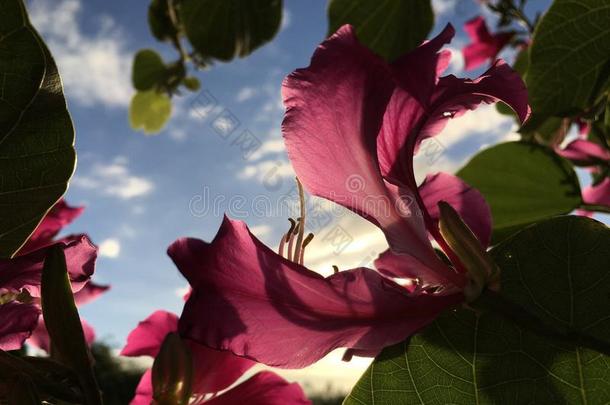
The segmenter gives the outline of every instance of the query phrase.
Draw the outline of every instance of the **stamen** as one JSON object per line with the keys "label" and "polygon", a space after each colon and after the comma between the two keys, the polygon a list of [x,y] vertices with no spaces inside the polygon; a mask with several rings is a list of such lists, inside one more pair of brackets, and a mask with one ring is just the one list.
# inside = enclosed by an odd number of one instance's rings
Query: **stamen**
{"label": "stamen", "polygon": [[299,258],[298,263],[299,264],[303,265],[304,261],[304,254],[306,246],[311,242],[314,237],[314,234],[310,232],[304,240],[302,245],[300,254]]}
{"label": "stamen", "polygon": [[298,218],[294,230],[290,233],[288,241],[287,255],[287,259],[293,261],[294,261],[295,257],[293,250],[293,246],[295,238],[293,237],[298,233],[300,226],[300,218]]}
{"label": "stamen", "polygon": [[301,217],[300,217],[298,233],[294,255],[294,260],[300,258],[304,232],[305,228],[305,201],[303,187],[301,183],[297,177],[296,179],[297,187],[298,187],[300,207]]}
{"label": "stamen", "polygon": [[287,243],[291,234],[292,234],[294,228],[296,224],[296,222],[291,218],[287,218],[290,222],[290,228],[286,234],[282,236],[278,250],[279,255],[284,257],[284,249],[285,243]]}
{"label": "stamen", "polygon": [[336,274],[340,271],[339,270],[338,266],[334,265],[333,266],[332,265],[334,274]]}

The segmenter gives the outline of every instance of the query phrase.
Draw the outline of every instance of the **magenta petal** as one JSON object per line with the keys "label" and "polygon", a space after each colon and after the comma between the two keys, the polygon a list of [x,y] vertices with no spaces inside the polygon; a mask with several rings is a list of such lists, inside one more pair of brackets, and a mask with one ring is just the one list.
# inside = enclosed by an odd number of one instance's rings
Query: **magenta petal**
{"label": "magenta petal", "polygon": [[200,393],[213,393],[221,391],[232,385],[237,380],[248,370],[256,364],[254,361],[241,357],[235,355],[229,351],[222,351],[209,348],[193,341],[188,341],[192,354],[195,367],[194,374],[193,392]]}
{"label": "magenta petal", "polygon": [[81,306],[91,302],[95,300],[111,288],[109,285],[101,285],[93,282],[89,282],[84,285],[84,287],[74,294],[74,299],[77,306]]}
{"label": "magenta petal", "polygon": [[151,405],[153,398],[152,375],[151,371],[149,368],[142,376],[138,385],[136,389],[135,395],[129,405]]}
{"label": "magenta petal", "polygon": [[19,256],[46,246],[52,242],[54,237],[60,232],[62,228],[69,224],[83,212],[84,207],[71,207],[62,199],[55,204],[55,205],[47,214],[30,237],[24,246],[19,250]]}
{"label": "magenta petal", "polygon": [[311,404],[298,384],[288,382],[273,372],[268,371],[264,371],[256,374],[249,379],[220,395],[205,402],[205,404],[214,405],[233,405],[241,403],[251,405],[306,405]]}
{"label": "magenta petal", "polygon": [[423,106],[427,105],[433,94],[439,75],[445,70],[449,63],[451,56],[450,51],[440,52],[441,48],[446,44],[449,43],[455,34],[454,28],[449,23],[441,33],[431,40],[424,43],[417,48],[402,56],[392,63],[391,69],[395,78],[399,85]]}
{"label": "magenta petal", "polygon": [[[47,252],[47,248],[43,248],[12,259],[0,259],[0,291],[18,291],[25,289],[34,297],[40,297],[40,286],[42,269]],[[94,271],[97,254],[97,249],[85,235],[73,236],[52,244],[61,246],[65,254],[68,271],[74,292],[79,291],[90,279]]]}
{"label": "magenta petal", "polygon": [[386,197],[386,192],[375,157],[375,142],[381,123],[385,107],[394,86],[388,67],[382,60],[357,41],[351,26],[344,26],[317,49],[308,68],[297,70],[285,79],[282,92],[284,103],[287,109],[282,128],[288,153],[299,179],[310,193],[336,202],[362,215],[373,222],[378,223],[374,210],[367,209],[367,198],[374,196],[381,198]]}
{"label": "magenta petal", "polygon": [[443,172],[432,175],[428,175],[419,188],[419,192],[428,213],[437,225],[438,224],[439,216],[438,202],[443,201],[448,203],[455,209],[477,237],[484,248],[488,247],[491,240],[492,222],[491,210],[480,192],[467,184],[457,177]]}
{"label": "magenta petal", "polygon": [[[232,384],[255,364],[253,361],[236,356],[230,352],[214,350],[192,341],[188,341],[191,351],[195,368],[193,391],[197,393],[209,393],[221,391]],[[126,345],[120,354],[124,356],[147,356],[156,357],[165,338],[168,333],[178,331],[178,318],[175,314],[165,311],[156,311],[141,323],[129,334]]]}
{"label": "magenta petal", "polygon": [[[397,254],[389,249],[379,255],[374,264],[376,269],[381,273],[389,277],[397,279],[415,279],[419,280],[418,285],[424,288],[435,286],[440,286],[444,287],[443,294],[450,294],[458,292],[452,287],[453,283],[451,279],[445,278],[443,273],[439,273],[425,266],[414,257],[407,254]],[[413,284],[412,291],[415,286]]]}
{"label": "magenta petal", "polygon": [[160,349],[162,343],[168,333],[177,331],[178,323],[178,316],[172,313],[165,311],[156,311],[143,321],[139,322],[138,326],[130,332],[127,339],[127,343],[120,353],[123,356],[147,356],[156,357]]}
{"label": "magenta petal", "polygon": [[17,350],[21,348],[24,342],[31,334],[36,327],[40,313],[39,307],[29,304],[24,304],[16,302],[10,302],[0,306],[0,350],[8,351],[9,350]]}
{"label": "magenta petal", "polygon": [[[12,259],[0,259],[0,291],[18,291],[25,289],[34,297],[40,297],[40,286],[42,269],[47,252],[47,248],[43,248]],[[97,249],[84,234],[64,239],[53,244],[63,247],[73,292],[79,291],[89,280],[94,271]]]}
{"label": "magenta petal", "polygon": [[514,32],[506,32],[494,34],[490,34],[484,19],[480,16],[472,19],[465,24],[464,28],[472,42],[463,49],[463,53],[466,70],[475,69],[489,60],[495,59],[499,53],[510,41],[514,35]]}
{"label": "magenta petal", "polygon": [[580,166],[591,166],[606,163],[610,161],[610,151],[600,145],[593,142],[581,139],[578,139],[571,142],[563,149],[557,149],[556,153]]}
{"label": "magenta petal", "polygon": [[362,268],[340,272],[327,278],[283,258],[266,247],[251,234],[242,222],[225,219],[214,241],[210,244],[194,239],[180,239],[170,246],[168,253],[194,289],[178,324],[182,335],[214,348],[232,352],[273,366],[299,368],[313,363],[335,348],[344,347],[365,350],[376,350],[400,341],[430,322],[445,308],[460,301],[462,296],[441,297],[429,295],[409,296],[406,290],[374,271]]}
{"label": "magenta petal", "polygon": [[610,206],[610,177],[607,177],[597,185],[584,188],[582,192],[583,199],[585,203],[595,205],[601,205]]}

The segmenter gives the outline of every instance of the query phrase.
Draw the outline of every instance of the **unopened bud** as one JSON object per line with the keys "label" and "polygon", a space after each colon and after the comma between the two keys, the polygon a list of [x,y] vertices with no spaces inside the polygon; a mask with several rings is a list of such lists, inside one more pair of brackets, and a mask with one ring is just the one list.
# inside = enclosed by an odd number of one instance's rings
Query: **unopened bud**
{"label": "unopened bud", "polygon": [[439,228],[441,234],[449,246],[458,257],[467,270],[471,279],[471,283],[465,288],[464,293],[469,302],[477,298],[489,280],[497,275],[497,266],[476,237],[452,206],[442,200],[439,204],[440,217]]}
{"label": "unopened bud", "polygon": [[166,337],[154,362],[152,369],[153,396],[155,405],[188,405],[191,396],[193,372],[192,356],[190,350],[177,333],[170,333]]}

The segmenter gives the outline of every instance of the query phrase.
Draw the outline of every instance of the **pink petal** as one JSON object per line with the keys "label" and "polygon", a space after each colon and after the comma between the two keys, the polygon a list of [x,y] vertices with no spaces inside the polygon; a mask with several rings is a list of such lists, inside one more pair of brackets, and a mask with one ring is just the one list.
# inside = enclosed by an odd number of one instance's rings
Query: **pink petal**
{"label": "pink petal", "polygon": [[160,310],[155,312],[143,321],[140,322],[136,328],[129,333],[125,347],[121,351],[120,355],[133,357],[138,356],[147,356],[156,357],[167,334],[173,332],[177,331],[178,323],[178,316],[169,312]]}
{"label": "pink petal", "polygon": [[461,79],[451,75],[440,78],[434,95],[425,111],[420,108],[410,94],[400,89],[395,90],[385,113],[383,126],[377,142],[381,171],[383,176],[395,182],[404,184],[409,187],[415,187],[412,157],[419,145],[425,138],[437,135],[451,118],[459,117],[470,110],[474,110],[482,103],[504,102],[514,110],[522,121],[528,118],[530,111],[527,99],[527,91],[520,76],[502,61],[497,61],[489,70],[475,80]]}
{"label": "pink petal", "polygon": [[580,166],[591,166],[606,163],[610,161],[610,151],[600,145],[593,142],[581,139],[578,139],[571,142],[563,149],[557,149],[556,153]]}
{"label": "pink petal", "polygon": [[24,246],[20,249],[19,254],[20,255],[39,249],[51,243],[53,238],[66,226],[83,213],[84,207],[71,207],[62,199],[55,204],[55,205],[44,218],[30,237]]}
{"label": "pink petal", "polygon": [[[253,361],[236,356],[230,352],[214,350],[192,341],[188,341],[195,367],[195,373],[193,391],[197,393],[208,393],[221,391],[232,384],[255,364]],[[129,334],[126,345],[120,354],[124,356],[146,356],[156,357],[166,334],[177,331],[178,317],[174,314],[164,311],[156,311],[145,320],[139,323],[137,327]]]}
{"label": "pink petal", "polygon": [[416,286],[426,288],[436,286],[445,287],[443,294],[449,294],[458,292],[453,288],[451,288],[452,280],[448,279],[441,273],[431,270],[420,262],[414,257],[407,254],[398,254],[389,249],[379,255],[374,264],[376,269],[381,273],[389,277],[397,279],[396,283],[403,279],[414,279],[420,280],[418,284],[411,287],[412,292]]}
{"label": "pink petal", "polygon": [[104,293],[110,289],[110,285],[102,285],[92,282],[87,282],[83,288],[74,294],[75,302],[77,306],[81,306],[91,302],[97,299]]}
{"label": "pink petal", "polygon": [[451,55],[450,51],[440,51],[443,46],[449,43],[455,34],[454,29],[449,23],[441,33],[431,40],[424,43],[415,49],[399,58],[390,66],[395,79],[401,88],[407,92],[423,106],[427,105],[434,92],[439,76],[447,67],[450,61]]}
{"label": "pink petal", "polygon": [[610,206],[610,177],[608,177],[595,186],[590,186],[583,189],[582,194],[584,202],[588,204],[597,205],[601,205]]}
{"label": "pink petal", "polygon": [[[47,248],[43,248],[12,259],[0,259],[0,292],[5,291],[19,292],[23,289],[28,291],[31,296],[40,298],[40,286],[42,269],[47,252]],[[53,245],[59,245],[63,248],[73,291],[77,292],[89,281],[94,271],[97,254],[97,249],[85,235],[78,235],[58,241]]]}
{"label": "pink petal", "polygon": [[471,40],[471,41],[476,42],[484,41],[489,42],[492,38],[485,21],[482,16],[477,16],[466,22],[463,28]]}
{"label": "pink petal", "polygon": [[214,405],[233,405],[241,403],[251,405],[306,405],[311,404],[298,384],[288,382],[273,372],[268,371],[264,371],[256,374],[249,379],[233,388],[216,397],[204,402],[205,404]]}
{"label": "pink petal", "polygon": [[484,248],[488,247],[491,240],[492,222],[491,211],[489,207],[481,193],[467,184],[457,177],[443,172],[432,175],[428,175],[422,184],[419,188],[419,193],[428,213],[431,217],[437,226],[439,219],[439,215],[438,202],[443,201],[448,203],[455,209],[477,237]]}
{"label": "pink petal", "polygon": [[170,246],[168,253],[194,289],[180,318],[179,329],[182,335],[214,348],[225,350],[274,366],[296,368],[312,364],[334,349],[344,347],[362,350],[377,350],[391,344],[401,341],[430,322],[445,308],[462,300],[460,295],[445,297],[429,295],[410,296],[406,290],[374,271],[362,268],[340,272],[327,278],[283,258],[267,248],[251,234],[244,223],[225,219],[217,235],[211,244],[195,239],[180,239]]}
{"label": "pink petal", "polygon": [[36,327],[40,311],[36,306],[29,304],[23,304],[14,301],[0,305],[0,350],[8,351],[9,350],[17,350],[21,348],[24,342],[31,334]]}
{"label": "pink petal", "polygon": [[241,357],[235,355],[229,351],[214,350],[193,341],[188,341],[192,354],[195,368],[194,373],[193,392],[198,393],[212,393],[222,391],[231,385],[236,381],[248,370],[256,364],[254,361]]}
{"label": "pink petal", "polygon": [[514,36],[514,32],[502,32],[491,35],[483,18],[479,16],[467,22],[464,27],[472,42],[463,49],[463,53],[465,64],[465,70],[475,69],[489,60],[494,60],[502,49],[507,45]]}
{"label": "pink petal", "polygon": [[288,153],[297,174],[307,190],[315,195],[334,201],[376,222],[375,215],[366,209],[365,199],[370,196],[386,196],[386,191],[376,163],[375,152],[375,141],[382,119],[384,109],[394,86],[387,64],[358,42],[351,26],[344,26],[317,49],[308,68],[296,70],[284,80],[282,92],[284,103],[287,109],[282,128]]}
{"label": "pink petal", "polygon": [[138,385],[136,389],[135,395],[129,405],[151,405],[153,398],[152,375],[151,371],[149,368],[142,376]]}

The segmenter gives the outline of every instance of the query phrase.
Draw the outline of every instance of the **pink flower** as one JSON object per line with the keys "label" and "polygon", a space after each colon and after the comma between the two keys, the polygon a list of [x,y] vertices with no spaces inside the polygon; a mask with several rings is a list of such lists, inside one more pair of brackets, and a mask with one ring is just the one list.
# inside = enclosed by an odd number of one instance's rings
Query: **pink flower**
{"label": "pink flower", "polygon": [[592,185],[585,187],[582,191],[582,195],[584,203],[594,205],[601,205],[610,206],[610,178],[608,174],[610,170],[610,150],[596,143],[582,139],[578,139],[571,142],[563,149],[555,149],[558,154],[571,161],[577,166],[588,167],[594,175],[600,176]]}
{"label": "pink flower", "polygon": [[55,241],[53,239],[61,229],[79,215],[83,208],[71,208],[61,200],[49,213],[34,232],[30,238],[13,259],[0,259],[0,322],[3,326],[0,330],[0,350],[12,350],[20,347],[39,324],[40,306],[40,287],[42,270],[48,247],[52,245],[59,245],[64,250],[70,280],[75,293],[83,289],[89,281],[94,271],[97,249],[86,235],[74,235]]}
{"label": "pink flower", "polygon": [[[374,354],[386,346],[399,342],[428,324],[442,311],[464,301],[462,291],[468,281],[465,271],[438,232],[438,201],[445,200],[457,209],[485,247],[489,241],[491,220],[488,206],[480,194],[457,178],[445,173],[431,176],[418,188],[413,171],[413,156],[424,140],[439,133],[450,118],[457,117],[483,103],[503,101],[513,107],[523,121],[529,114],[526,90],[518,74],[500,60],[476,80],[439,76],[448,65],[449,53],[438,51],[455,33],[449,25],[440,35],[389,65],[358,42],[351,26],[344,26],[316,50],[309,67],[295,71],[284,81],[283,96],[287,111],[282,128],[288,153],[298,177],[309,192],[343,205],[381,228],[391,248],[377,262],[379,271],[363,268],[342,271],[325,278],[303,266],[303,257],[308,238],[304,238],[304,212],[298,226],[283,238],[278,254],[267,248],[250,233],[245,224],[225,218],[215,239],[210,243],[194,239],[179,239],[167,251],[193,289],[180,319],[181,335],[216,349],[225,350],[272,366],[298,368],[315,362],[334,349],[344,347],[358,354]],[[455,265],[449,267],[434,251],[429,237],[436,240]]]}
{"label": "pink flower", "polygon": [[493,34],[490,33],[483,17],[479,16],[470,20],[464,25],[464,29],[467,33],[471,40],[471,43],[464,47],[462,51],[465,63],[465,69],[468,70],[474,69],[489,61],[495,60],[500,52],[511,40],[515,34],[514,32],[501,32]]}
{"label": "pink flower", "polygon": [[[261,372],[242,383],[217,396],[216,393],[224,390],[230,386],[255,364],[253,361],[238,357],[228,352],[217,351],[187,340],[187,344],[191,350],[194,368],[193,394],[198,398],[190,403],[197,404],[203,403],[217,405],[238,403],[279,405],[284,404],[288,405],[309,404],[300,387],[296,384],[290,384],[272,372]],[[178,316],[165,311],[157,311],[143,321],[129,334],[127,343],[120,355],[127,356],[156,356],[166,335],[178,330]],[[132,401],[132,405],[147,405],[151,403],[152,397],[152,386],[150,369],[143,376],[136,391],[136,395]]]}

